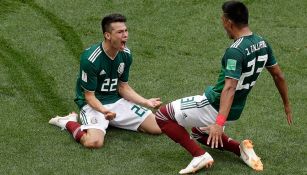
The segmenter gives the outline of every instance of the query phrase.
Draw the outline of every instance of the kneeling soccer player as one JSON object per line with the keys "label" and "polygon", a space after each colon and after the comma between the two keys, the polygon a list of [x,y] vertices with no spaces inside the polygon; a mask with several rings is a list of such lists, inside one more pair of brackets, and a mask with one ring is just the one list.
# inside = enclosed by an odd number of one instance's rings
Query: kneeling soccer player
{"label": "kneeling soccer player", "polygon": [[[292,124],[292,116],[290,104],[288,98],[288,91],[284,76],[279,66],[276,61],[271,48],[267,41],[257,35],[252,33],[248,26],[248,9],[243,3],[235,1],[228,1],[223,4],[222,9],[223,10],[222,21],[224,27],[229,37],[235,42],[226,50],[221,62],[222,68],[216,85],[208,87],[203,95],[192,96],[176,100],[160,108],[156,113],[156,120],[163,133],[182,146],[194,157],[188,166],[179,172],[181,174],[193,173],[202,168],[211,166],[214,161],[210,154],[200,147],[193,139],[205,145],[233,152],[238,156],[249,166],[257,171],[263,171],[263,165],[259,157],[255,154],[251,140],[245,140],[241,142],[236,141],[228,137],[224,132],[224,125],[229,121],[237,120],[240,116],[243,110],[248,95],[264,67],[269,71],[281,96],[287,118],[288,124]],[[192,139],[185,128],[192,128]]]}

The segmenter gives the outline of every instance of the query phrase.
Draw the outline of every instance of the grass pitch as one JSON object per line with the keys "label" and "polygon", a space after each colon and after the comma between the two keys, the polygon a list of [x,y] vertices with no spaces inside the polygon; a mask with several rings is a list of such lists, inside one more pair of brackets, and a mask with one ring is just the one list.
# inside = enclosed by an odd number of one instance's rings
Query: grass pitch
{"label": "grass pitch", "polygon": [[[105,1],[91,0],[87,1],[35,0],[1,0],[0,7],[0,121],[0,146],[1,150],[0,163],[0,174],[94,174],[117,175],[121,174],[158,175],[176,174],[190,162],[191,158],[182,148],[163,135],[153,136],[112,128],[107,131],[105,146],[101,149],[95,150],[85,149],[74,141],[68,133],[48,124],[50,117],[64,114],[77,109],[73,101],[76,75],[78,71],[79,54],[89,45],[102,40],[100,25],[101,17],[112,12],[120,12],[128,17],[129,40],[128,46],[132,51],[134,59],[129,84],[145,97],[161,97],[164,102],[191,95],[201,94],[206,86],[215,84],[220,67],[220,58],[231,42],[227,37],[222,27],[220,19],[222,1],[179,0],[157,1],[151,0]],[[272,80],[266,70],[260,77],[249,98],[241,119],[226,129],[226,133],[235,139],[251,138],[254,142],[256,151],[264,163],[264,172],[255,173],[233,154],[206,148],[215,159],[215,166],[208,170],[202,170],[197,174],[274,174],[307,174],[306,163],[307,152],[306,107],[307,43],[305,37],[307,33],[307,2],[303,0],[291,1],[284,0],[260,1],[244,0],[250,11],[250,26],[252,30],[268,39],[273,47],[277,59],[286,76],[289,87],[289,93],[293,109],[294,125],[290,127],[287,125],[280,98]]]}

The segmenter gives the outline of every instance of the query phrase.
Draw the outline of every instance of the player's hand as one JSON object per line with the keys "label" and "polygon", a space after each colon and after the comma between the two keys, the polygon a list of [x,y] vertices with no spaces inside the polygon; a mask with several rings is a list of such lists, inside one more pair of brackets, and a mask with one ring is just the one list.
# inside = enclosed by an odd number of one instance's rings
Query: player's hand
{"label": "player's hand", "polygon": [[291,125],[293,122],[292,117],[292,113],[290,107],[285,107],[285,111],[287,119],[288,124]]}
{"label": "player's hand", "polygon": [[223,131],[223,127],[219,125],[215,124],[213,124],[206,127],[200,127],[201,130],[204,131],[208,132],[209,136],[207,141],[207,145],[210,145],[210,141],[211,143],[211,148],[218,148],[219,144],[220,144],[222,148],[223,146],[222,137]]}
{"label": "player's hand", "polygon": [[148,99],[147,104],[148,107],[155,108],[155,109],[159,108],[162,104],[162,101],[161,103],[160,98],[150,98],[152,99]]}
{"label": "player's hand", "polygon": [[116,113],[109,111],[108,111],[104,113],[105,119],[108,120],[112,120],[116,117]]}

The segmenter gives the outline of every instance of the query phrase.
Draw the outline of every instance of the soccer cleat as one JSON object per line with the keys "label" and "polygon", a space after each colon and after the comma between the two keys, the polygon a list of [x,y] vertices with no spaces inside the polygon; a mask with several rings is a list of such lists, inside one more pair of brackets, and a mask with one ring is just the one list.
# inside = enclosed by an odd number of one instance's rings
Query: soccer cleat
{"label": "soccer cleat", "polygon": [[52,117],[49,121],[49,123],[55,125],[59,127],[63,130],[64,129],[66,129],[66,126],[67,122],[72,121],[77,122],[77,120],[78,114],[77,114],[74,112],[70,113],[69,115],[62,117],[61,116],[57,116],[53,118]]}
{"label": "soccer cleat", "polygon": [[179,173],[180,174],[185,174],[194,173],[199,170],[205,167],[206,168],[210,168],[213,164],[214,161],[210,154],[206,152],[206,153],[200,156],[196,157],[194,157],[190,163],[186,168],[181,170]]}
{"label": "soccer cleat", "polygon": [[246,164],[252,168],[257,171],[262,171],[263,169],[263,165],[260,159],[261,158],[257,156],[253,149],[253,145],[251,140],[245,140],[241,142],[240,147],[241,158]]}

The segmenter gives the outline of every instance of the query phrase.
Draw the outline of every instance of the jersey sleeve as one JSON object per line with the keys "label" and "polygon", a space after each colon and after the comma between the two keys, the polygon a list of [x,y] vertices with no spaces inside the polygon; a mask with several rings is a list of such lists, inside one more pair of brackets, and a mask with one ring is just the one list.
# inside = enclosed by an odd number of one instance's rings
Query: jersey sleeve
{"label": "jersey sleeve", "polygon": [[97,76],[96,69],[93,63],[89,61],[87,56],[83,54],[81,58],[80,67],[80,73],[81,79],[80,84],[81,82],[81,87],[88,91],[94,91],[96,90],[97,82]]}
{"label": "jersey sleeve", "polygon": [[242,63],[244,56],[238,49],[234,48],[228,48],[225,53],[222,60],[222,68],[224,71],[225,77],[231,78],[239,80],[241,75],[242,69]]}
{"label": "jersey sleeve", "polygon": [[125,62],[124,71],[122,75],[121,75],[119,79],[120,79],[120,81],[124,82],[128,82],[129,77],[130,67],[132,63],[132,56],[130,50],[127,48],[126,47],[124,54],[124,64]]}
{"label": "jersey sleeve", "polygon": [[268,59],[265,65],[265,67],[270,67],[276,64],[277,64],[277,62],[275,58],[274,54],[271,47],[269,43],[266,42],[267,46]]}

